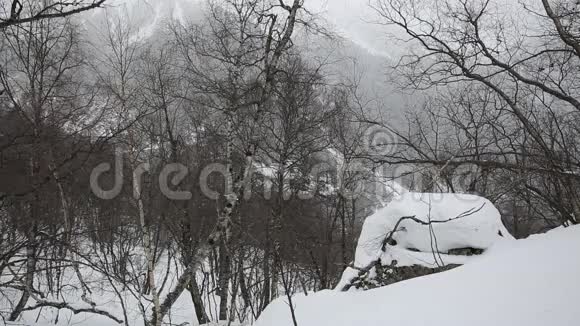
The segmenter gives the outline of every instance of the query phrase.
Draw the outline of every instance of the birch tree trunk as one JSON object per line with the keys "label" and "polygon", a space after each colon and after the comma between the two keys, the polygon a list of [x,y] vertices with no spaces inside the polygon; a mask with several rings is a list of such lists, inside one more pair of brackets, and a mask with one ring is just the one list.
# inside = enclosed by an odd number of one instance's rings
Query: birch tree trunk
{"label": "birch tree trunk", "polygon": [[147,280],[146,280],[149,291],[150,290],[154,305],[154,310],[153,314],[156,318],[152,320],[154,326],[161,326],[160,300],[155,280],[155,261],[150,232],[145,220],[145,212],[142,197],[142,191],[140,181],[141,167],[135,167],[133,175],[133,190],[136,197],[140,225],[142,234],[142,238],[147,268]]}

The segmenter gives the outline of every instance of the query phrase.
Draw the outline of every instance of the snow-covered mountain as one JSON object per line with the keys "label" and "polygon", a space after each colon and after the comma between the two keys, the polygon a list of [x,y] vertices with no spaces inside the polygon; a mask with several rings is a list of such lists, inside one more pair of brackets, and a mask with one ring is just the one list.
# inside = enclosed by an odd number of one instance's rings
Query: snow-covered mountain
{"label": "snow-covered mountain", "polygon": [[[309,0],[304,2],[309,11],[322,20],[337,34],[369,52],[377,55],[387,57],[393,54],[396,50],[391,42],[386,42],[385,27],[376,25],[377,16],[375,12],[369,5],[368,0]],[[108,11],[125,11],[130,19],[141,27],[150,31],[156,28],[163,19],[170,18],[183,22],[187,22],[199,16],[207,2],[206,0],[108,0],[106,7]],[[86,15],[98,16],[103,14],[103,10],[95,10]]]}
{"label": "snow-covered mountain", "polygon": [[[373,108],[394,119],[394,123],[400,122],[401,113],[406,105],[410,102],[406,96],[395,91],[393,86],[387,80],[387,67],[391,65],[399,50],[390,43],[386,42],[387,30],[372,23],[376,16],[365,0],[332,0],[312,0],[305,3],[320,23],[338,37],[340,43],[326,41],[322,36],[304,36],[299,33],[295,34],[296,44],[306,57],[322,59],[333,64],[327,65],[327,75],[337,79],[346,80],[359,78],[361,91],[369,98],[376,98],[378,104]],[[106,20],[113,24],[120,20],[127,23],[130,27],[133,40],[155,43],[164,38],[163,32],[170,21],[178,22],[182,24],[197,23],[201,22],[206,12],[208,0],[110,0],[104,9],[90,11],[82,15],[83,24],[89,31],[89,35],[101,33],[106,26]]]}

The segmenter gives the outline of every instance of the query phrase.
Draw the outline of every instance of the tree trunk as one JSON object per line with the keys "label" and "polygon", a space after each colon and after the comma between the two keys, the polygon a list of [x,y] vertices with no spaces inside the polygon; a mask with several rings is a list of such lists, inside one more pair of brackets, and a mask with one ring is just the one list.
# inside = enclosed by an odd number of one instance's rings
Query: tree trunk
{"label": "tree trunk", "polygon": [[199,326],[200,325],[206,324],[210,322],[205,309],[197,281],[195,275],[195,270],[192,274],[189,286],[189,289],[194,307]]}
{"label": "tree trunk", "polygon": [[221,240],[219,250],[219,295],[220,299],[219,314],[219,321],[228,321],[228,301],[229,285],[231,274],[230,260],[231,260],[228,250],[224,241]]}

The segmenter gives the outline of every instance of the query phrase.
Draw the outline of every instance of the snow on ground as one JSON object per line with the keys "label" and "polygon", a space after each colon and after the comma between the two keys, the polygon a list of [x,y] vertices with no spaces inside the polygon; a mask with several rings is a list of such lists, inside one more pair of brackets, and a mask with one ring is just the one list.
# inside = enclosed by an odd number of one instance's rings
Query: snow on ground
{"label": "snow on ground", "polygon": [[[130,255],[126,257],[130,262],[124,275],[128,286],[124,286],[115,276],[122,276],[113,272],[114,260],[111,255],[104,256],[102,252],[94,250],[101,246],[85,239],[78,244],[77,250],[83,254],[78,256],[70,254],[63,263],[69,268],[64,268],[60,281],[62,292],[57,296],[49,292],[47,286],[48,282],[44,274],[39,273],[35,278],[35,288],[46,294],[46,300],[52,302],[65,302],[74,309],[90,309],[90,304],[82,299],[81,285],[77,274],[67,263],[71,261],[79,261],[79,273],[90,290],[86,297],[95,304],[96,309],[107,312],[116,318],[124,320],[123,303],[127,316],[127,326],[144,326],[143,309],[147,318],[151,318],[153,308],[152,295],[140,293],[140,284],[144,283],[147,267],[144,250],[137,245],[130,250]],[[114,326],[119,324],[110,318],[94,313],[81,312],[76,314],[67,309],[58,309],[47,307],[26,311],[14,322],[9,322],[1,318],[8,316],[21,295],[21,291],[5,286],[16,276],[6,270],[0,274],[0,282],[3,286],[0,290],[0,325],[17,326]],[[158,256],[154,275],[162,301],[173,288],[184,271],[180,258],[171,251],[166,250]],[[216,320],[218,315],[220,300],[211,275],[211,263],[205,252],[200,252],[200,264],[197,268],[196,273],[207,315],[212,320]],[[184,326],[197,326],[198,324],[190,292],[186,288],[179,297],[163,320],[163,325]],[[259,250],[247,250],[244,255],[247,269],[246,278],[249,284],[254,284],[264,276],[252,268],[262,259],[264,253]],[[228,323],[211,323],[204,326],[241,326],[236,322]],[[235,303],[239,312],[244,304],[242,298],[238,297]],[[32,297],[28,302],[28,307],[36,305],[37,301]],[[22,262],[12,269],[16,272],[23,269]],[[45,267],[42,260],[36,265],[40,269]],[[115,252],[114,256],[121,257],[125,252]],[[13,259],[21,261],[24,256],[18,255]],[[111,271],[112,278],[108,277],[104,270]],[[284,289],[279,286],[279,290],[282,294]],[[117,237],[113,241],[121,241]]]}
{"label": "snow on ground", "polygon": [[[95,326],[109,326],[120,325],[113,320],[101,315],[92,313],[81,313],[75,314],[71,311],[66,309],[57,310],[53,308],[45,307],[43,308],[23,312],[22,316],[15,322],[5,322],[9,326],[21,326],[25,325],[44,326],[65,326],[72,325]],[[123,321],[123,309],[121,305],[121,301],[105,275],[93,269],[81,264],[79,268],[84,280],[91,290],[87,297],[96,304],[96,308],[107,312]],[[143,315],[139,304],[143,304],[149,318],[153,306],[150,295],[142,295],[134,291],[124,290],[118,282],[113,282],[124,300],[129,326],[144,325]],[[49,295],[46,299],[53,302],[65,302],[76,309],[86,309],[91,307],[81,299],[80,284],[76,275],[71,269],[66,269],[62,281],[63,291],[59,297]],[[163,321],[176,325],[197,325],[193,321],[195,317],[192,300],[188,291],[184,291],[173,306],[170,313]],[[182,271],[176,269],[173,264],[168,264],[166,256],[160,256],[155,275],[157,285],[161,285],[165,277],[165,271],[168,275],[164,289],[161,293],[162,298],[173,288]],[[20,297],[20,291],[5,291],[0,294],[0,310],[6,310],[9,306],[6,300],[14,302]],[[135,264],[139,270],[145,271],[145,261],[140,261],[136,259]],[[36,288],[44,289],[38,282],[46,283],[37,276],[36,281]],[[9,275],[1,275],[0,282],[7,281]],[[28,302],[28,306],[34,305],[35,301],[31,298]],[[138,252],[137,257],[141,257],[144,253]],[[98,261],[98,257],[94,256],[93,260]]]}
{"label": "snow on ground", "polygon": [[[323,325],[344,326],[382,326],[386,325],[409,326],[437,325],[454,326],[512,326],[516,325],[535,326],[557,325],[562,326],[580,326],[580,261],[580,226],[563,229],[557,229],[543,235],[536,235],[524,240],[498,242],[482,255],[473,259],[471,263],[446,272],[408,280],[384,287],[362,292],[340,292],[328,290],[306,296],[302,295],[294,296],[293,301],[299,326],[319,326]],[[254,326],[293,326],[287,298],[280,298],[269,306]]]}

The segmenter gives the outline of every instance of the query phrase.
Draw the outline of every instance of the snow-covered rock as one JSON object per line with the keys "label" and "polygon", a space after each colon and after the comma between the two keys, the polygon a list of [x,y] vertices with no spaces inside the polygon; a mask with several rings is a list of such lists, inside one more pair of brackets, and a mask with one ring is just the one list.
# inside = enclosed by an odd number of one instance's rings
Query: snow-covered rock
{"label": "snow-covered rock", "polygon": [[[428,267],[449,264],[464,264],[471,257],[448,255],[444,254],[452,249],[465,248],[486,249],[499,240],[513,239],[503,224],[498,210],[490,201],[480,196],[465,194],[404,192],[394,197],[391,202],[365,220],[355,253],[354,268],[350,268],[345,271],[337,289],[341,289],[358,274],[357,268],[363,268],[380,258],[382,265],[389,265],[396,261],[397,266],[421,265]],[[384,239],[397,225],[392,237],[394,242],[385,246],[386,251],[382,250]]]}
{"label": "snow-covered rock", "polygon": [[[324,291],[307,296],[299,295],[293,297],[293,304],[299,326],[331,325],[336,326],[367,326],[400,325],[413,326],[434,325],[457,326],[512,326],[516,325],[537,326],[553,325],[564,326],[580,325],[580,283],[578,279],[580,272],[580,225],[568,228],[554,230],[546,234],[533,236],[525,240],[503,241],[495,244],[482,255],[475,258],[471,263],[446,272],[413,279],[367,291],[344,292]],[[254,326],[293,326],[287,298],[280,298],[269,306]]]}

